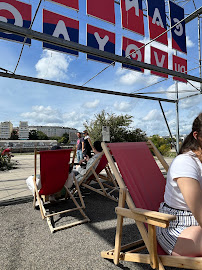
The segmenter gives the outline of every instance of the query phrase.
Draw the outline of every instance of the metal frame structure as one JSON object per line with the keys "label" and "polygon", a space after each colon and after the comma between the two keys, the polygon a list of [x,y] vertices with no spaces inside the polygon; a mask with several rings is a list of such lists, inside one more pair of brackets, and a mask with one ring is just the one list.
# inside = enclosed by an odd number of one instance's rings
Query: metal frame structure
{"label": "metal frame structure", "polygon": [[[201,61],[201,50],[200,27],[200,16],[202,13],[202,7],[201,7],[192,13],[187,16],[184,20],[186,24],[187,23],[198,17],[198,38],[199,60],[199,73],[200,77],[197,77],[172,70],[156,66],[150,64],[137,61],[133,59],[128,58],[96,49],[91,47],[58,38],[42,33],[32,30],[31,27],[28,29],[17,26],[0,21],[0,31],[4,31],[12,33],[18,35],[23,36],[25,41],[28,38],[58,46],[81,52],[110,60],[114,62],[117,62],[128,65],[162,73],[173,76],[200,83],[200,90],[198,94],[190,95],[183,98],[188,98],[193,96],[202,94]],[[129,97],[145,99],[154,100],[158,101],[171,138],[173,138],[161,103],[162,101],[176,104],[176,124],[177,136],[176,141],[177,143],[176,148],[176,152],[179,152],[179,106],[179,102],[182,98],[179,99],[178,94],[178,90],[176,86],[176,99],[170,99],[147,96],[139,94],[129,93],[120,92],[89,87],[71,84],[64,83],[55,81],[20,75],[16,75],[15,73],[17,65],[14,72],[12,72],[1,68],[0,77],[5,77],[14,79],[34,82],[53,85],[68,88],[85,91],[95,92],[99,93]],[[166,32],[171,30],[170,27]],[[19,64],[20,57],[18,61]]]}

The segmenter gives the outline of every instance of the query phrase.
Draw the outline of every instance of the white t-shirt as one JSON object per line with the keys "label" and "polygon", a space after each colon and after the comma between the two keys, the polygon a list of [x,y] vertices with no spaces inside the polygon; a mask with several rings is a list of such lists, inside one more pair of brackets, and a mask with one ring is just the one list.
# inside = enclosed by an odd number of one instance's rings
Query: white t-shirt
{"label": "white t-shirt", "polygon": [[201,187],[202,189],[202,164],[201,162],[192,151],[187,152],[187,153],[179,155],[173,160],[168,171],[165,191],[164,198],[165,203],[171,207],[178,209],[186,210],[190,210],[186,203],[180,190],[175,179],[181,177],[187,177],[192,178],[198,181],[199,181]]}

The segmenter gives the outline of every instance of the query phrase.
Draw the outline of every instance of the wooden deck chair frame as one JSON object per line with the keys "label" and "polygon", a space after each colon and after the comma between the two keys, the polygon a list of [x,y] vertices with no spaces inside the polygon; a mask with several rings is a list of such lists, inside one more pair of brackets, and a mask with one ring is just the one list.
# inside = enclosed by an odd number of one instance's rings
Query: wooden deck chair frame
{"label": "wooden deck chair frame", "polygon": [[[74,175],[74,179],[75,189],[77,190],[79,197],[81,205],[79,205],[79,204],[72,193],[71,193],[70,189],[65,186],[66,191],[70,198],[72,200],[76,207],[62,211],[57,212],[50,214],[47,213],[42,201],[46,201],[46,199],[42,194],[40,197],[37,187],[36,182],[37,162],[37,154],[41,153],[36,150],[35,149],[34,168],[34,176],[33,181],[35,190],[34,191],[34,195],[33,206],[35,209],[36,198],[39,204],[39,207],[42,218],[42,219],[46,219],[51,232],[52,233],[56,231],[75,226],[84,223],[89,222],[90,220],[84,212],[83,209],[85,209],[85,204],[83,200],[79,186]],[[79,211],[80,213],[83,217],[83,219],[78,221],[67,224],[61,226],[55,227],[52,225],[51,218],[54,216],[66,213],[70,213],[74,211]]]}
{"label": "wooden deck chair frame", "polygon": [[[117,224],[115,240],[115,248],[111,250],[107,251],[101,251],[101,257],[109,259],[113,259],[115,264],[118,264],[120,260],[141,263],[149,264],[154,269],[165,270],[164,266],[168,266],[173,267],[189,269],[202,269],[202,258],[200,257],[173,256],[167,255],[157,255],[156,225],[165,228],[169,226],[169,222],[175,219],[175,216],[161,213],[154,211],[149,211],[144,209],[136,208],[133,201],[115,164],[107,146],[105,143],[102,143],[102,147],[111,167],[120,188],[119,201],[118,207],[116,208],[117,218]],[[143,239],[123,246],[121,245],[123,222],[123,217],[126,217],[134,220],[138,228],[142,238]],[[150,254],[143,254],[137,252],[141,250],[146,247],[149,253]],[[129,208],[129,209],[124,208],[126,202]],[[148,230],[146,229],[145,224],[149,225],[148,226]]]}
{"label": "wooden deck chair frame", "polygon": [[[103,150],[101,153],[96,159],[83,177],[79,183],[79,186],[83,185],[82,186],[91,190],[103,196],[105,196],[114,201],[118,202],[118,200],[117,198],[113,196],[113,192],[119,190],[119,188],[114,177],[111,172],[110,167],[109,169],[108,163],[105,167],[105,169],[107,176],[100,174],[102,173],[97,174],[96,172],[96,168],[95,170],[94,167],[101,159],[104,153]],[[92,182],[93,181],[94,181],[98,183],[100,188],[96,188],[90,185]],[[113,184],[112,186],[105,182],[110,182]],[[91,177],[93,174],[94,178],[92,179]]]}

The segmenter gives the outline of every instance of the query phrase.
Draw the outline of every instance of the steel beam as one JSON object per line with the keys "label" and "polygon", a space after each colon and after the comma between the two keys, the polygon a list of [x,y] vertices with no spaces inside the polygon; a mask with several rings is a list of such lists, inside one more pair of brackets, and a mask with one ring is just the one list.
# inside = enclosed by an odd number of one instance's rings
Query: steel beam
{"label": "steel beam", "polygon": [[171,70],[145,63],[141,62],[121,56],[117,55],[87,46],[69,41],[46,34],[42,33],[29,29],[24,28],[3,22],[0,22],[0,31],[4,31],[23,36],[28,38],[33,39],[44,42],[54,45],[59,46],[73,50],[74,50],[89,54],[99,57],[107,59],[112,61],[121,63],[135,67],[137,67],[154,71],[189,80],[197,82],[202,83],[202,78],[200,78],[190,75]]}
{"label": "steel beam", "polygon": [[143,96],[136,94],[120,92],[116,91],[108,90],[101,89],[88,87],[71,84],[65,83],[49,80],[32,77],[20,75],[18,75],[11,73],[0,72],[0,77],[2,77],[20,80],[27,81],[44,84],[57,86],[61,87],[74,89],[78,90],[85,91],[100,93],[112,95],[129,97],[136,98],[161,101],[172,103],[175,103],[175,100],[171,100],[162,98],[152,97],[147,96]]}

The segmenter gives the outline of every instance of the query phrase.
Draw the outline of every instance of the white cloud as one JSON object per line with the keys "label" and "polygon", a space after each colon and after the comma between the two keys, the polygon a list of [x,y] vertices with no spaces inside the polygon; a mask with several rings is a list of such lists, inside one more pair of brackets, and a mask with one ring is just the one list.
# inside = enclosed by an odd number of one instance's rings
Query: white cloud
{"label": "white cloud", "polygon": [[[187,83],[178,82],[179,99],[180,98],[181,98],[189,96],[192,94],[196,94],[199,93],[193,86],[188,83],[186,84]],[[201,104],[202,100],[202,96],[200,95],[196,95],[198,96],[189,97],[185,99],[181,100],[179,104],[180,104],[181,108],[185,109],[193,107],[198,105]],[[176,99],[175,88],[175,83],[174,83],[166,89],[167,93],[166,94],[169,99]],[[199,89],[200,86],[199,83],[192,83],[195,87]],[[195,91],[193,92],[187,92],[189,91]]]}
{"label": "white cloud", "polygon": [[161,112],[156,109],[154,109],[150,111],[142,120],[145,121],[149,121],[162,120],[162,116]]}
{"label": "white cloud", "polygon": [[128,85],[141,84],[142,86],[146,86],[151,84],[152,83],[157,83],[160,78],[156,76],[148,75],[133,71],[126,71],[128,72],[123,75],[124,76],[120,76],[120,80],[119,78],[120,83],[124,85]]}
{"label": "white cloud", "polygon": [[99,104],[100,102],[97,98],[96,100],[87,102],[84,104],[84,107],[89,108],[96,108]]}
{"label": "white cloud", "polygon": [[33,106],[31,112],[22,113],[21,116],[26,119],[37,125],[43,124],[47,124],[51,125],[55,124],[59,124],[63,123],[62,117],[61,113],[57,110],[54,109],[50,106],[46,107],[42,106]]}
{"label": "white cloud", "polygon": [[40,60],[39,60],[35,66],[37,73],[37,77],[47,79],[52,79],[59,80],[63,79],[67,77],[67,73],[69,65],[72,60],[69,56],[67,56],[64,54],[52,51],[46,50],[44,50]]}
{"label": "white cloud", "polygon": [[114,104],[114,108],[119,111],[126,112],[131,111],[132,107],[132,104],[128,102],[115,102]]}
{"label": "white cloud", "polygon": [[186,41],[187,47],[194,47],[195,45],[193,41],[188,37],[190,36],[186,36]]}

